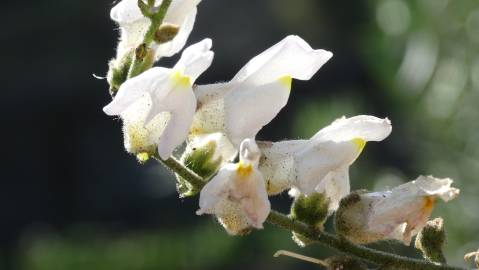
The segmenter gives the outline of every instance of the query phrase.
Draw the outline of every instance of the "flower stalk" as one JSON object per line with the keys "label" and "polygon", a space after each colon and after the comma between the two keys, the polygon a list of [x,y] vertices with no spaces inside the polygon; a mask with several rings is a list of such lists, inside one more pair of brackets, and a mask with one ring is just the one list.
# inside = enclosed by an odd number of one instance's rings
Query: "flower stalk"
{"label": "flower stalk", "polygon": [[[156,32],[161,25],[170,5],[173,0],[163,0],[157,12],[149,16],[151,23],[148,30],[144,36],[143,41],[139,46],[144,48],[149,52],[149,46],[154,40]],[[147,69],[146,65],[148,65],[149,61],[144,61],[146,57],[137,57],[140,55],[136,55],[138,56],[134,57],[128,72],[128,79],[134,77],[138,75],[146,69]]]}
{"label": "flower stalk", "polygon": [[157,31],[162,24],[172,0],[164,0],[156,12],[151,13],[151,9],[154,4],[154,1],[148,1],[148,5],[141,0],[139,0],[138,5],[143,14],[150,20],[150,25],[141,42],[136,48],[132,54],[126,55],[118,67],[110,66],[109,74],[112,74],[110,81],[109,79],[110,89],[110,94],[114,97],[119,88],[123,82],[142,73],[144,71],[150,68],[153,64],[153,59],[154,57],[150,48],[151,43],[155,40],[155,35]]}
{"label": "flower stalk", "polygon": [[[371,263],[388,267],[392,269],[405,270],[471,270],[469,269],[452,266],[445,264],[434,263],[429,261],[405,257],[355,244],[341,237],[322,231],[320,231],[302,222],[292,219],[287,216],[272,209],[266,221],[270,224],[292,232],[296,232],[307,238],[313,243],[317,243],[337,250],[344,253],[354,256]],[[173,158],[166,160],[162,160],[158,157],[153,157],[158,160],[171,171],[180,175],[194,187],[200,190],[207,182]]]}
{"label": "flower stalk", "polygon": [[152,156],[152,157],[162,164],[169,170],[173,173],[178,175],[186,180],[190,185],[196,189],[201,190],[201,189],[207,182],[201,177],[182,164],[176,159],[172,157],[166,160],[161,159],[157,154],[156,154]]}

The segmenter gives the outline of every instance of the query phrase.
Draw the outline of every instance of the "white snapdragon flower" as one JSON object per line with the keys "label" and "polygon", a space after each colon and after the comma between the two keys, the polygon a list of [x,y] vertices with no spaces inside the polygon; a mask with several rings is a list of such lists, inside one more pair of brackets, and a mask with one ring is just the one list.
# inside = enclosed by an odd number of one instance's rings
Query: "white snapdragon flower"
{"label": "white snapdragon flower", "polygon": [[401,185],[389,191],[358,194],[352,194],[343,200],[336,216],[336,225],[338,230],[348,238],[353,241],[359,243],[368,243],[380,240],[389,239],[395,239],[407,244],[411,243],[411,238],[419,232],[426,224],[430,216],[436,201],[439,198],[446,202],[453,199],[459,195],[459,189],[451,187],[452,179],[440,179],[429,176],[420,176],[415,180]]}
{"label": "white snapdragon flower", "polygon": [[350,192],[349,175],[349,167],[356,159],[363,149],[367,141],[380,141],[384,139],[390,134],[392,127],[389,120],[365,115],[360,115],[349,118],[340,118],[318,132],[309,140],[282,141],[284,142],[260,144],[263,155],[259,167],[266,180],[269,194],[277,194],[288,188],[293,187],[290,193],[293,197],[300,193],[309,194],[316,192],[324,193],[330,200],[329,211],[334,211],[338,206],[340,199]]}
{"label": "white snapdragon flower", "polygon": [[[120,56],[129,51],[137,47],[140,43],[150,24],[150,20],[144,16],[138,6],[138,0],[122,0],[112,8],[110,15],[112,19],[119,24],[121,32],[121,39],[118,48],[118,55]],[[202,0],[173,0],[164,18],[163,23],[167,23],[179,26],[179,31],[173,40],[162,44],[155,44],[154,48],[156,51],[156,60],[160,57],[169,57],[179,52],[184,47],[189,36],[193,28],[197,11],[197,6]],[[162,0],[155,0],[155,7],[161,6]]]}
{"label": "white snapdragon flower", "polygon": [[270,211],[270,204],[266,190],[265,183],[262,175],[257,168],[259,159],[261,154],[254,140],[246,139],[241,143],[240,150],[240,162],[235,164],[231,163],[226,164],[221,168],[216,176],[201,190],[199,202],[200,208],[197,212],[198,215],[207,214],[214,214],[229,233],[235,235],[248,230],[252,227],[257,228],[261,228]]}
{"label": "white snapdragon flower", "polygon": [[[195,91],[198,101],[198,110],[195,116],[191,130],[191,137],[218,132],[225,134],[232,144],[234,149],[238,149],[238,145],[246,138],[254,138],[260,129],[272,120],[286,104],[290,95],[292,79],[309,80],[332,56],[331,52],[323,50],[314,50],[304,40],[297,36],[289,36],[252,59],[236,74],[232,80],[226,83],[198,86]],[[231,157],[236,152],[223,154]]]}
{"label": "white snapdragon flower", "polygon": [[159,67],[153,68],[123,83],[113,101],[103,109],[107,115],[120,115],[124,123],[125,148],[131,153],[138,153],[144,151],[150,152],[157,144],[160,157],[164,159],[168,158],[174,149],[186,139],[197,104],[192,88],[194,82],[211,64],[214,54],[211,50],[212,42],[208,38],[185,49],[180,59],[172,69]]}

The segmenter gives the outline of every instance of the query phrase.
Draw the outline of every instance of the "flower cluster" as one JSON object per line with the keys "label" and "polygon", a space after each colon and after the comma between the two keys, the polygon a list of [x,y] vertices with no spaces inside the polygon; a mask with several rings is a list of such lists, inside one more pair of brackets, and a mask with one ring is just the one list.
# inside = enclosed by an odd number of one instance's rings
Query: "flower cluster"
{"label": "flower cluster", "polygon": [[[287,103],[291,93],[292,79],[309,80],[332,56],[332,52],[313,48],[299,36],[290,35],[254,57],[229,81],[206,85],[195,85],[196,80],[213,62],[212,40],[207,38],[184,49],[178,62],[172,68],[158,67],[148,68],[136,76],[129,76],[118,88],[113,101],[104,108],[105,113],[122,118],[125,149],[131,154],[159,156],[163,160],[169,159],[180,145],[186,142],[186,148],[181,159],[201,169],[195,173],[207,178],[212,176],[200,192],[198,215],[213,214],[229,233],[235,235],[262,228],[271,210],[269,197],[286,191],[297,200],[297,210],[308,211],[299,203],[321,201],[327,217],[336,211],[337,231],[354,242],[365,243],[385,239],[397,239],[406,243],[426,225],[437,197],[447,201],[456,197],[459,191],[451,186],[452,180],[421,176],[416,180],[384,192],[364,193],[350,193],[349,168],[360,155],[367,142],[384,140],[392,131],[390,120],[367,115],[340,118],[320,130],[309,139],[274,142],[255,142],[256,134],[276,116]],[[150,43],[143,38],[151,32],[150,21],[163,6],[163,1],[122,0],[112,9],[111,16],[119,25],[121,32],[115,63],[123,63],[123,57],[138,58],[139,48],[145,49],[152,62],[175,54],[182,50],[193,27],[200,0],[173,0],[153,38]],[[321,193],[320,199],[307,200]],[[186,193],[182,186],[179,193]]]}

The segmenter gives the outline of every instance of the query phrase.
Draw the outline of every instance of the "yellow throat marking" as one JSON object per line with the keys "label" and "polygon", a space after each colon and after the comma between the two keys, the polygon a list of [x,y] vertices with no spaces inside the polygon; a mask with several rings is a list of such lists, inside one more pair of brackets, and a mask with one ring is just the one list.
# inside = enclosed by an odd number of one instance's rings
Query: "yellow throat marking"
{"label": "yellow throat marking", "polygon": [[170,79],[175,87],[176,86],[183,88],[191,86],[191,80],[189,76],[184,75],[179,71],[175,71],[171,74]]}
{"label": "yellow throat marking", "polygon": [[430,210],[434,207],[435,203],[435,198],[431,196],[427,196],[425,197],[424,198],[424,210],[428,211]]}
{"label": "yellow throat marking", "polygon": [[278,79],[278,80],[282,86],[283,85],[286,89],[287,87],[288,91],[291,91],[292,81],[292,77],[289,75],[285,75],[287,76],[283,76]]}
{"label": "yellow throat marking", "polygon": [[240,161],[237,165],[236,172],[239,177],[246,177],[250,175],[252,173],[253,169],[252,164],[244,164],[244,163]]}
{"label": "yellow throat marking", "polygon": [[366,144],[366,141],[360,138],[355,138],[351,140],[353,144],[357,147],[359,153],[361,153],[364,148]]}

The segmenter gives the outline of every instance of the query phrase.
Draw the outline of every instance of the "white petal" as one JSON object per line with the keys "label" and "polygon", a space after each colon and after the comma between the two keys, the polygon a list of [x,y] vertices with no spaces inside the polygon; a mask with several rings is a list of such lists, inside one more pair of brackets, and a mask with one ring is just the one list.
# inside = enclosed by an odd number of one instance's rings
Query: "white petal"
{"label": "white petal", "polygon": [[222,167],[218,173],[204,186],[200,193],[199,203],[200,209],[196,212],[198,215],[207,214],[215,214],[221,209],[221,205],[217,205],[223,199],[227,198],[230,186],[231,178],[234,177],[235,172],[235,168],[233,164],[229,164]]}
{"label": "white petal", "polygon": [[301,190],[301,192],[307,195],[315,191],[315,188],[322,183],[327,175],[331,173],[337,173],[341,170],[347,169],[352,164],[359,154],[357,147],[354,143],[349,141],[339,143],[331,142],[317,143],[311,145],[295,154],[296,175],[295,186]]}
{"label": "white petal", "polygon": [[459,195],[459,189],[450,187],[453,182],[450,178],[441,179],[431,176],[419,176],[414,182],[424,195],[437,196],[446,202],[455,198]]}
{"label": "white petal", "polygon": [[[184,22],[185,18],[189,16],[193,13],[196,15],[196,6],[202,1],[200,0],[173,0],[164,19],[164,23],[165,22],[173,24],[180,25]],[[193,20],[194,22],[194,17]]]}
{"label": "white petal", "polygon": [[212,40],[208,38],[190,46],[184,50],[180,59],[173,69],[182,71],[182,73],[190,77],[193,83],[211,64],[214,56],[214,53],[210,50],[212,46]]}
{"label": "white petal", "polygon": [[132,23],[144,17],[141,12],[138,6],[137,1],[138,0],[123,0],[113,7],[110,13],[110,15],[111,19],[115,21],[121,25],[126,24]]}
{"label": "white petal", "polygon": [[221,213],[215,214],[219,222],[225,229],[230,235],[242,235],[247,232],[251,231],[251,227],[252,227],[250,223],[246,217],[242,208],[237,202],[233,202],[225,199],[219,203],[221,206]]}
{"label": "white petal", "polygon": [[272,120],[287,103],[290,91],[280,81],[276,80],[274,82],[256,87],[249,87],[246,85],[240,85],[229,93],[225,98],[225,126],[229,137],[235,145],[239,145],[242,140],[246,138],[254,138],[261,128]]}
{"label": "white petal", "polygon": [[[230,84],[224,83],[219,84],[201,85],[196,86],[194,92],[197,98],[198,104],[197,113],[196,111],[191,129],[191,135],[195,136],[200,134],[217,133],[215,132],[226,133],[224,122],[225,112],[224,97],[230,90]],[[237,149],[237,144],[234,148]]]}
{"label": "white petal", "polygon": [[[103,109],[106,114],[111,115],[119,115],[137,100],[145,93],[150,93],[155,92],[155,90],[162,87],[167,79],[170,73],[170,69],[156,67],[149,70],[135,77],[128,80],[122,84],[118,92],[113,101],[109,104]],[[162,99],[162,95],[159,95],[158,99]]]}
{"label": "white petal", "polygon": [[287,189],[291,188],[296,175],[294,154],[307,145],[308,140],[298,140],[294,141],[285,141],[273,143],[257,143],[263,155],[260,161],[259,168],[267,184],[267,188],[268,194],[273,195],[278,194]]}
{"label": "white petal", "polygon": [[158,152],[162,159],[166,159],[171,156],[172,153],[175,148],[186,140],[193,118],[194,113],[196,109],[196,99],[191,89],[192,88],[186,89],[176,88],[171,91],[163,101],[164,102],[165,110],[171,112],[171,117],[159,139]]}
{"label": "white petal", "polygon": [[216,84],[200,85],[196,85],[195,91],[194,91],[197,98],[198,102],[206,105],[208,103],[214,100],[219,99],[223,99],[226,95],[228,93],[236,86],[230,83],[214,83]]}
{"label": "white petal", "polygon": [[256,228],[263,228],[262,224],[263,224],[269,214],[271,208],[270,204],[266,190],[264,180],[262,176],[258,171],[254,170],[253,174],[248,179],[249,183],[246,188],[243,186],[241,192],[245,195],[241,200],[241,205],[246,217],[251,225]]}
{"label": "white petal", "polygon": [[258,146],[254,140],[249,138],[247,138],[241,142],[239,154],[240,158],[240,162],[245,162],[252,163],[254,167],[257,167],[261,153]]}
{"label": "white petal", "polygon": [[246,82],[256,84],[262,84],[270,82],[282,76],[290,76],[297,79],[304,80],[309,80],[319,69],[323,65],[332,57],[332,53],[324,50],[313,50],[304,40],[297,36],[288,36],[278,43],[252,59],[236,74],[232,81],[235,82]]}
{"label": "white petal", "polygon": [[123,129],[125,149],[130,153],[136,154],[142,152],[153,152],[156,150],[158,139],[163,131],[170,117],[168,113],[163,113],[157,117],[146,126],[144,120],[151,108],[151,98],[149,95],[145,95],[131,105],[128,109],[121,113],[121,117],[123,121]]}
{"label": "white petal", "polygon": [[315,190],[320,193],[324,193],[329,200],[329,213],[331,213],[339,207],[339,203],[341,199],[350,193],[349,168],[350,167],[346,166],[342,168],[329,173],[318,185]]}
{"label": "white petal", "polygon": [[[160,57],[170,57],[174,55],[183,49],[194,26],[196,16],[197,12],[196,7],[185,17],[183,21],[178,24],[180,27],[179,31],[172,41],[161,44],[157,46],[156,51],[156,60],[159,60]],[[175,22],[166,20],[165,22],[173,23]]]}
{"label": "white petal", "polygon": [[372,116],[364,115],[354,116],[356,117],[346,118],[344,117],[336,120],[330,125],[322,129],[310,139],[320,142],[329,141],[339,142],[343,141],[347,141],[358,138],[367,141],[380,141],[386,138],[391,132],[392,128],[391,123],[387,118],[383,119]]}
{"label": "white petal", "polygon": [[[368,194],[363,196],[375,196],[375,200],[372,205],[371,211],[369,215],[369,229],[386,235],[390,238],[395,238],[408,244],[413,236],[419,232],[425,225],[432,211],[436,197],[442,198],[445,201],[451,200],[459,194],[459,190],[451,187],[452,179],[438,179],[431,176],[420,176],[416,180],[401,185],[387,192]],[[403,223],[407,223],[402,235],[397,235],[397,226],[403,226]]]}
{"label": "white petal", "polygon": [[386,199],[382,202],[378,204],[379,208],[378,211],[389,212],[389,209],[393,208],[400,207],[399,202],[404,205],[412,202],[421,201],[423,197],[431,196],[440,198],[447,202],[448,201],[458,196],[459,190],[450,186],[454,182],[450,179],[440,179],[430,176],[419,176],[416,180],[408,182],[394,188],[388,192],[387,201]]}
{"label": "white petal", "polygon": [[121,33],[120,37],[120,41],[117,48],[117,60],[123,58],[126,53],[129,53],[136,49],[139,44],[143,41],[143,38],[148,29],[149,25],[149,20],[146,18],[142,18],[131,23],[123,25],[120,28]]}

